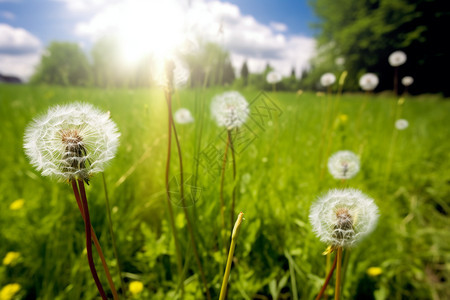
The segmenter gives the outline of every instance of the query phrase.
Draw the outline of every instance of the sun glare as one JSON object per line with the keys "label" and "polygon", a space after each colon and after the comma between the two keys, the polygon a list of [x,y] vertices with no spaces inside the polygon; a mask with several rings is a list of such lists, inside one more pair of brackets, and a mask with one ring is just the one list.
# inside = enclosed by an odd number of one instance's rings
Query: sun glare
{"label": "sun glare", "polygon": [[126,3],[121,13],[122,17],[118,20],[117,33],[121,47],[121,51],[123,59],[126,64],[135,64],[146,55],[151,54],[156,57],[165,57],[171,54],[183,40],[184,22],[182,8],[178,2],[171,1],[151,1],[147,2],[139,1],[131,1]]}

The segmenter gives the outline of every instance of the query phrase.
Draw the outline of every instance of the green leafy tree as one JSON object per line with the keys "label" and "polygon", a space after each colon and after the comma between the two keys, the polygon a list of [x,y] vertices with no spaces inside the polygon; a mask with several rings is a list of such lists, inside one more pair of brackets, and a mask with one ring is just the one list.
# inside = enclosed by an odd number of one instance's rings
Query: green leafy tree
{"label": "green leafy tree", "polygon": [[183,56],[183,60],[187,63],[191,73],[191,86],[200,86],[204,85],[208,86],[232,84],[235,78],[235,73],[230,60],[229,53],[221,48],[219,45],[212,43],[207,43],[200,47],[198,51]]}
{"label": "green leafy tree", "polygon": [[91,76],[89,63],[85,54],[76,43],[58,42],[52,42],[47,48],[43,55],[35,73],[31,79],[31,83],[42,83],[69,86],[67,85],[85,86],[91,84]]}
{"label": "green leafy tree", "polygon": [[247,86],[248,82],[249,71],[247,63],[245,60],[242,66],[240,74],[243,81],[244,86]]}

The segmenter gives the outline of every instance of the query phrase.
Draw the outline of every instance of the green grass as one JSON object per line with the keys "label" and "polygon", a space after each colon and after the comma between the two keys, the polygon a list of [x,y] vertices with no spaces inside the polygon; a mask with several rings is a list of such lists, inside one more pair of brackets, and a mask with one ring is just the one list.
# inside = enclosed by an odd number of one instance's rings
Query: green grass
{"label": "green grass", "polygon": [[[236,157],[238,170],[236,213],[243,211],[245,216],[235,254],[236,258],[229,282],[229,299],[293,299],[295,291],[299,299],[311,299],[318,293],[325,277],[325,258],[321,253],[327,248],[314,235],[308,220],[309,208],[316,197],[343,184],[331,178],[326,169],[327,157],[336,151],[348,149],[361,156],[361,171],[346,186],[360,189],[373,198],[380,209],[379,223],[375,231],[352,251],[343,292],[344,299],[442,299],[450,297],[448,286],[450,263],[449,203],[450,195],[450,141],[448,137],[450,102],[431,96],[407,97],[400,114],[411,123],[406,130],[397,132],[393,139],[395,114],[399,113],[397,99],[381,96],[345,95],[339,101],[306,93],[300,96],[290,93],[269,93],[270,98],[283,110],[281,115],[258,125],[250,120],[245,138],[256,138]],[[144,291],[134,299],[173,299],[177,286],[176,261],[165,201],[164,177],[167,141],[167,109],[161,90],[116,90],[0,85],[0,259],[10,251],[21,252],[21,257],[15,265],[0,265],[0,288],[9,283],[19,283],[22,287],[16,299],[94,299],[98,296],[84,252],[84,226],[69,185],[44,178],[29,164],[22,147],[24,130],[33,117],[45,112],[49,106],[76,101],[89,102],[110,113],[121,132],[121,144],[116,157],[105,171],[118,250],[126,283],[136,280],[144,282]],[[218,299],[226,260],[221,251],[219,190],[220,180],[209,175],[196,159],[196,155],[212,145],[221,151],[225,145],[221,138],[222,129],[218,128],[210,117],[209,107],[210,99],[222,89],[180,91],[174,98],[174,108],[188,107],[196,120],[194,124],[177,125],[187,174],[196,174],[196,185],[203,188],[201,196],[189,210],[195,225],[196,240],[213,298]],[[101,175],[93,177],[87,191],[92,220],[118,289],[119,281],[108,229]],[[180,242],[187,271],[184,291],[186,299],[202,299],[202,286],[190,246],[182,207],[174,206]],[[233,185],[230,164],[226,174],[226,204],[230,201]],[[329,103],[336,104],[327,130],[323,130]],[[172,154],[171,175],[178,174],[178,162],[174,145]],[[26,200],[22,209],[10,211],[9,204],[18,199]],[[367,268],[381,266],[382,274],[376,277],[367,276]],[[258,91],[246,90],[242,94],[250,101],[258,95]],[[106,288],[106,279],[97,260],[97,271]],[[348,122],[338,122],[338,114],[347,114]],[[259,99],[251,108],[252,114],[263,103]],[[363,114],[359,114],[362,101],[368,101]],[[231,227],[229,209],[226,213],[227,226]]]}

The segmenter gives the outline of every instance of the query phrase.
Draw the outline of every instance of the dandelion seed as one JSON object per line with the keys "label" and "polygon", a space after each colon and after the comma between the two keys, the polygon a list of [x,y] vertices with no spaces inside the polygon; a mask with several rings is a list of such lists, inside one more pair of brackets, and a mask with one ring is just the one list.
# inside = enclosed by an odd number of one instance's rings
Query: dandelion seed
{"label": "dandelion seed", "polygon": [[0,299],[3,300],[12,300],[16,294],[20,291],[21,287],[21,285],[17,283],[12,283],[4,286],[0,291]]}
{"label": "dandelion seed", "polygon": [[397,121],[396,119],[395,125],[396,129],[400,130],[404,130],[405,129],[409,126],[409,122],[407,120],[403,119],[398,119]]}
{"label": "dandelion seed", "polygon": [[404,86],[407,87],[413,84],[414,81],[413,77],[409,76],[404,76],[406,77],[403,77],[401,81]]}
{"label": "dandelion seed", "polygon": [[311,207],[309,218],[315,233],[319,238],[323,242],[334,247],[351,247],[355,245],[364,237],[374,230],[378,220],[378,208],[372,199],[367,196],[360,191],[355,189],[334,189],[318,199]]}
{"label": "dandelion seed", "polygon": [[62,180],[82,179],[86,181],[94,174],[103,171],[106,165],[115,155],[118,145],[119,134],[115,123],[110,119],[108,114],[100,111],[89,104],[75,103],[67,105],[56,106],[49,109],[47,113],[33,120],[26,130],[24,141],[25,151],[33,166],[45,176],[50,176]]}
{"label": "dandelion seed", "polygon": [[266,79],[269,84],[275,84],[281,81],[282,79],[282,75],[275,71],[272,71],[267,74]]}
{"label": "dandelion seed", "polygon": [[131,294],[136,295],[142,292],[144,287],[142,282],[138,281],[131,281],[129,285],[129,289],[131,293]]}
{"label": "dandelion seed", "polygon": [[10,204],[9,209],[12,210],[19,210],[24,206],[25,202],[25,200],[23,199],[18,199],[14,201]]}
{"label": "dandelion seed", "polygon": [[14,265],[16,262],[20,257],[21,256],[19,252],[17,252],[11,251],[6,254],[3,260],[3,265]]}
{"label": "dandelion seed", "polygon": [[336,79],[336,76],[334,74],[330,73],[326,73],[322,75],[320,79],[320,82],[322,86],[327,87],[335,83]]}
{"label": "dandelion seed", "polygon": [[354,153],[350,151],[345,150],[343,151],[339,151],[334,154],[329,158],[328,163],[328,168],[331,175],[336,179],[349,179],[355,176],[359,172],[360,166],[360,161],[358,156]]}
{"label": "dandelion seed", "polygon": [[389,64],[393,67],[397,67],[404,64],[406,62],[407,58],[406,54],[402,51],[398,50],[390,54],[389,59],[388,57]]}
{"label": "dandelion seed", "polygon": [[179,108],[174,114],[174,121],[180,124],[185,124],[194,122],[194,119],[189,110],[185,108]]}
{"label": "dandelion seed", "polygon": [[214,97],[212,101],[211,108],[212,114],[216,121],[219,126],[225,126],[229,130],[240,127],[244,124],[248,117],[249,113],[249,109],[248,104],[245,98],[239,93],[235,91],[229,91]]}
{"label": "dandelion seed", "polygon": [[378,76],[373,73],[366,73],[360,78],[359,83],[360,87],[365,91],[373,91],[377,86],[379,82]]}

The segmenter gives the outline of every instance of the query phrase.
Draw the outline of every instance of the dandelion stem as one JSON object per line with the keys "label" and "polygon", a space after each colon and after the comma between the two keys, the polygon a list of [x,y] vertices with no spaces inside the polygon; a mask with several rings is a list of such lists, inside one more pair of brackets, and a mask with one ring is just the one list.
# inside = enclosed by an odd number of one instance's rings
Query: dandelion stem
{"label": "dandelion stem", "polygon": [[107,300],[107,297],[98,276],[96,271],[92,253],[92,249],[91,244],[92,236],[91,232],[92,228],[91,224],[90,219],[87,200],[83,179],[78,179],[78,184],[81,196],[82,205],[84,213],[86,242],[86,246],[88,261],[90,269],[98,290],[103,300]]}
{"label": "dandelion stem", "polygon": [[332,265],[330,270],[321,289],[319,293],[315,299],[316,300],[322,299],[321,298],[325,291],[327,286],[328,286],[330,280],[336,267],[337,261],[337,256],[336,254],[334,261],[333,265]]}
{"label": "dandelion stem", "polygon": [[[167,198],[167,207],[168,205],[170,223],[174,240],[175,248],[176,252],[177,264],[178,273],[180,277],[180,282],[184,281],[182,280],[183,273],[181,253],[179,243],[177,236],[177,232],[175,224],[173,211],[170,198],[170,189],[169,184],[170,164],[171,153],[172,135],[172,128],[173,120],[172,113],[171,94],[171,90],[165,90],[165,97],[167,102],[168,108],[168,148],[166,164],[165,177],[165,183]],[[184,289],[183,284],[181,288],[183,295]]]}
{"label": "dandelion stem", "polygon": [[103,185],[104,189],[105,195],[106,210],[108,219],[108,225],[111,237],[112,244],[115,258],[116,258],[117,267],[121,285],[122,291],[123,296],[126,298],[126,290],[122,275],[120,264],[119,257],[117,249],[115,237],[112,224],[111,212],[108,193],[107,191],[107,187],[104,172],[102,172]]}
{"label": "dandelion stem", "polygon": [[[100,245],[92,225],[91,226],[91,233],[94,244],[99,255],[101,259],[102,265],[104,270],[110,287],[113,295],[114,300],[119,299],[118,295],[111,276],[104,256]],[[78,207],[82,216],[84,222],[85,220],[85,216],[81,199],[76,182],[72,179],[72,187],[74,192]]]}
{"label": "dandelion stem", "polygon": [[336,276],[335,293],[335,300],[339,300],[340,299],[341,287],[341,274],[342,256],[342,247],[338,247],[337,252],[336,258],[337,258]]}
{"label": "dandelion stem", "polygon": [[226,293],[227,290],[228,282],[230,274],[232,262],[234,256],[234,252],[238,236],[243,219],[243,212],[240,212],[237,219],[232,232],[231,241],[228,257],[225,271],[221,288],[220,297],[219,295],[219,300],[224,300],[226,296],[227,292]]}
{"label": "dandelion stem", "polygon": [[[230,214],[231,218],[230,225],[233,224],[234,219],[235,215],[234,213],[235,209],[236,189],[236,162],[235,151],[232,139],[231,130],[228,130],[228,137],[230,145],[231,153],[232,157],[233,175],[233,184],[232,197],[231,212]],[[236,136],[238,133],[238,128],[236,128]]]}
{"label": "dandelion stem", "polygon": [[172,122],[172,126],[174,133],[174,135],[176,142],[178,153],[180,168],[180,194],[182,205],[186,219],[187,223],[188,230],[190,237],[190,239],[193,250],[197,265],[199,269],[201,277],[205,290],[207,297],[207,299],[211,299],[206,279],[204,272],[198,252],[195,240],[194,232],[192,226],[189,216],[185,201],[184,192],[183,166],[181,147],[179,141],[176,129],[174,122]]}
{"label": "dandelion stem", "polygon": [[226,233],[225,218],[225,214],[224,193],[224,187],[225,175],[225,171],[227,160],[228,150],[230,143],[230,136],[228,136],[227,141],[225,148],[224,154],[224,158],[221,171],[220,193],[220,211],[221,215],[222,231],[221,235],[224,248],[224,251],[226,251],[226,239],[225,237]]}

